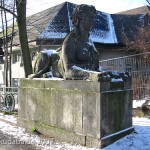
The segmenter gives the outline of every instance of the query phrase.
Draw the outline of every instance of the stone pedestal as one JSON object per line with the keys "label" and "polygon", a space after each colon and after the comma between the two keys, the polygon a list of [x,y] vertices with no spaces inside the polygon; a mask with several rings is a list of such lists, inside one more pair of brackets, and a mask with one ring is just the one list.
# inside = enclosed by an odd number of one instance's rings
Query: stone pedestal
{"label": "stone pedestal", "polygon": [[24,127],[29,130],[32,130],[32,128],[36,128],[40,132],[44,134],[62,141],[71,142],[77,143],[89,147],[94,147],[101,148],[106,146],[110,144],[129,133],[133,132],[132,121],[132,95],[131,84],[128,82],[116,82],[112,83],[108,82],[97,82],[73,80],[64,80],[60,81],[46,80],[35,80],[23,79],[20,81],[19,92],[19,98],[18,119],[17,121],[19,126]]}

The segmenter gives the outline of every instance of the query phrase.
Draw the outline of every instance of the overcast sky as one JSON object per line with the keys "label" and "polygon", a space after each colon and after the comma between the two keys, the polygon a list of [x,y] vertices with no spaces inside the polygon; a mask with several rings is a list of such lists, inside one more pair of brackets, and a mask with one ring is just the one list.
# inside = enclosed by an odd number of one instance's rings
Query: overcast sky
{"label": "overcast sky", "polygon": [[[69,0],[67,1],[72,3],[79,4],[86,4],[93,5],[95,6],[97,10],[102,11],[108,13],[113,13],[122,11],[127,10],[138,7],[143,6],[147,4],[146,0]],[[27,0],[27,15],[31,15],[35,13],[59,4],[65,2],[64,0]]]}

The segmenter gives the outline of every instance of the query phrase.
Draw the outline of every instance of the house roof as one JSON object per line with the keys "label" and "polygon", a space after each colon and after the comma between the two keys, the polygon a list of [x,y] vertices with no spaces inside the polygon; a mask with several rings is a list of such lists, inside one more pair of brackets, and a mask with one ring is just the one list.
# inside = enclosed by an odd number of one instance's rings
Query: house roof
{"label": "house roof", "polygon": [[[38,39],[44,40],[45,39],[50,39],[54,38],[57,39],[64,38],[72,29],[73,31],[73,26],[71,20],[72,12],[76,5],[72,3],[66,2],[61,4],[61,9],[59,10],[58,11],[56,15],[53,19],[49,20],[49,24],[48,25],[39,36]],[[111,16],[108,14],[103,12],[97,11],[94,27],[91,33],[91,38],[94,42],[107,43],[117,43],[116,35],[114,29],[113,22]]]}
{"label": "house roof", "polygon": [[[67,2],[65,2],[58,5],[45,10],[31,16],[27,17],[27,26],[28,40],[31,41],[36,40],[38,45],[39,44],[61,44],[63,40],[63,39],[73,28],[71,21],[71,17],[74,7],[75,9],[76,4],[71,3]],[[100,11],[97,11],[94,27],[91,33],[91,38],[93,42],[102,43],[117,43],[116,33],[115,32],[113,24],[113,21],[110,14],[105,13]],[[15,42],[13,43],[17,43],[18,39],[18,36],[15,36],[14,40]]]}
{"label": "house roof", "polygon": [[128,10],[116,13],[117,14],[122,14],[131,15],[135,15],[140,14],[149,13],[150,9],[150,6],[144,6],[140,7]]}
{"label": "house roof", "polygon": [[130,42],[135,41],[136,37],[138,34],[140,29],[142,28],[143,30],[147,28],[146,27],[150,26],[150,7],[148,6],[143,6],[138,8],[126,11],[120,12],[121,13],[112,14],[112,16],[114,23],[116,33],[117,37],[119,43],[124,43],[125,39],[124,40],[125,36],[127,37]]}
{"label": "house roof", "polygon": [[[94,27],[91,33],[91,38],[95,43],[116,45],[117,44],[124,43],[124,34],[123,36],[124,32],[129,40],[129,41],[133,41],[135,39],[137,32],[138,28],[145,26],[145,24],[149,25],[150,19],[150,7],[148,6],[145,6],[137,8],[131,10],[125,11],[118,13],[114,14],[110,14],[99,11],[97,11]],[[73,27],[70,19],[74,8],[75,8],[76,4],[71,3],[67,2],[65,2],[58,5],[45,10],[28,17],[27,18],[27,25],[28,41],[35,41],[39,46],[40,44],[47,45],[61,45],[65,36],[73,29]],[[16,36],[14,36],[14,44],[18,44],[19,39],[18,32],[16,32]],[[17,26],[16,29],[17,31]]]}
{"label": "house roof", "polygon": [[[31,41],[35,41],[36,39],[40,34],[46,27],[48,25],[49,21],[53,20],[53,19],[61,8],[62,8],[63,4],[61,4],[56,6],[55,6],[40,12],[35,14],[28,17],[27,18],[27,29],[28,39],[29,43]],[[14,35],[14,44],[18,44],[19,39],[18,32],[17,33],[15,37]]]}

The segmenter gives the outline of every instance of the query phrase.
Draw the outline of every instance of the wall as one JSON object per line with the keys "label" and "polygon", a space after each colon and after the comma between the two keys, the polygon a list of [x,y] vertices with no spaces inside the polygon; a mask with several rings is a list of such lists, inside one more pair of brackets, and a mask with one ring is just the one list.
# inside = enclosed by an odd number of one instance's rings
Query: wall
{"label": "wall", "polygon": [[[12,63],[12,86],[14,87],[18,87],[18,82],[20,79],[25,77],[23,62],[21,54],[20,48],[18,45],[17,47],[13,47]],[[36,44],[35,46],[35,42],[33,42],[29,44],[30,50],[31,59],[33,60],[34,56],[33,53],[36,54],[36,52],[40,51],[39,50],[39,48]]]}
{"label": "wall", "polygon": [[103,49],[99,50],[100,56],[100,60],[104,60],[109,59],[120,57],[132,55],[133,53],[128,52],[124,50],[119,50],[115,49],[117,50],[109,49],[110,50],[106,49],[101,50]]}
{"label": "wall", "polygon": [[4,64],[0,64],[0,84],[4,84]]}

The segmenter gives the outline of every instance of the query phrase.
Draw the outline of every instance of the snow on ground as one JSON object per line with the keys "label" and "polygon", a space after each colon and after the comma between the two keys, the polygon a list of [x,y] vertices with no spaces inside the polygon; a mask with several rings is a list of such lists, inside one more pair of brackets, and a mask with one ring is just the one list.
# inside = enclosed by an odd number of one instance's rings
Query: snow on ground
{"label": "snow on ground", "polygon": [[105,150],[128,150],[126,149],[131,150],[150,150],[150,119],[144,118],[133,118],[133,125],[135,128],[135,132],[117,141],[113,144],[103,149]]}
{"label": "snow on ground", "polygon": [[[83,147],[79,145],[73,145],[65,143],[62,143],[58,142],[51,138],[50,139],[40,138],[38,135],[29,133],[26,132],[25,129],[17,126],[13,126],[9,124],[2,121],[0,121],[0,131],[4,133],[6,135],[8,135],[8,137],[15,138],[17,139],[16,143],[23,143],[32,144],[38,147],[38,149],[45,150],[93,150],[93,148],[89,148]],[[0,114],[0,118],[11,122],[16,123],[16,118],[10,115],[3,115],[1,112]],[[21,142],[18,141],[20,140]],[[2,144],[2,141],[1,142]]]}
{"label": "snow on ground", "polygon": [[[11,138],[15,138],[18,140],[14,143],[20,143],[18,144],[22,143],[22,144],[26,142],[26,144],[32,144],[38,148],[38,149],[45,150],[59,150],[63,148],[63,149],[70,150],[75,150],[82,149],[80,150],[85,150],[87,149],[78,145],[72,145],[65,143],[59,143],[55,141],[55,140],[51,138],[51,139],[40,138],[39,136],[35,134],[27,133],[24,128],[19,127],[15,126],[12,126],[4,122],[0,121],[0,129],[5,135],[9,135],[9,138],[11,135]],[[21,142],[18,141],[20,140]]]}
{"label": "snow on ground", "polygon": [[16,123],[17,120],[14,116],[10,115],[3,115],[1,112],[0,115],[0,119],[3,119],[9,121],[13,123]]}
{"label": "snow on ground", "polygon": [[[23,141],[27,142],[28,144],[32,144],[36,146],[40,149],[45,150],[63,150],[61,149],[68,150],[97,150],[94,148],[89,148],[83,147],[79,145],[73,145],[65,143],[62,143],[58,142],[51,138],[52,139],[48,139],[40,138],[38,135],[32,134],[27,133],[24,128],[13,126],[9,124],[2,121],[0,121],[0,130],[5,134],[20,140]],[[150,119],[146,118],[140,118],[134,117],[133,120],[133,125],[135,128],[135,132],[127,136],[104,148],[102,149],[105,150],[128,150],[126,149],[133,150],[149,150],[150,148]],[[4,119],[8,121],[13,121],[11,122],[15,123],[17,119],[12,116],[8,115],[4,115],[0,113],[0,118]]]}
{"label": "snow on ground", "polygon": [[133,100],[133,108],[143,107],[141,106],[147,101],[145,100]]}
{"label": "snow on ground", "polygon": [[[142,107],[142,106],[145,102],[150,100],[150,97],[147,97],[141,100],[133,100],[133,108],[135,108]],[[147,105],[150,105],[150,103],[147,103]]]}

